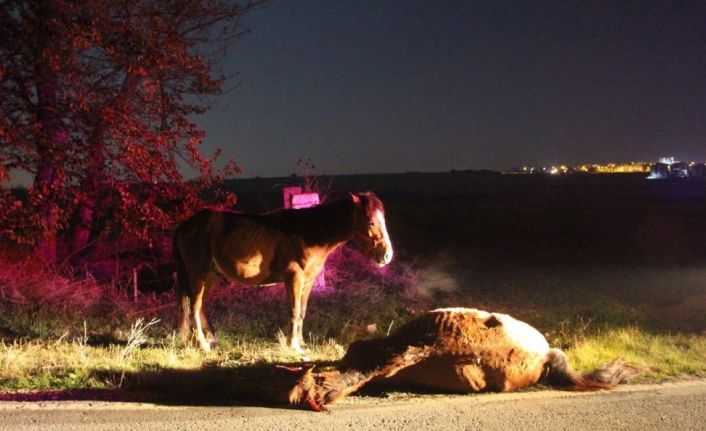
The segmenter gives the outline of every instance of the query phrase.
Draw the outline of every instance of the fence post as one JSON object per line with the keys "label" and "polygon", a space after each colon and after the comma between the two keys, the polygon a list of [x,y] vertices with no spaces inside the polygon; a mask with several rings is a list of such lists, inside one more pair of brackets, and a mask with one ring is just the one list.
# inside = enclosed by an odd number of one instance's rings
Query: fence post
{"label": "fence post", "polygon": [[296,194],[301,194],[302,192],[301,187],[297,186],[288,186],[283,188],[283,193],[284,209],[288,209],[292,208],[292,196]]}
{"label": "fence post", "polygon": [[133,275],[132,279],[133,283],[133,302],[136,303],[138,302],[138,267],[134,267],[133,270]]}

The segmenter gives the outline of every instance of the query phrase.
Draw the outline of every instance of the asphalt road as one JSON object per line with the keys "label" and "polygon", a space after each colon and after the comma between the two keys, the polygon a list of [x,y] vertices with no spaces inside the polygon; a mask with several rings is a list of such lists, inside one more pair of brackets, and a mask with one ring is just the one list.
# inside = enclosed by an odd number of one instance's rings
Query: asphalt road
{"label": "asphalt road", "polygon": [[163,430],[327,430],[454,430],[459,429],[514,430],[706,430],[706,379],[672,383],[623,386],[615,390],[590,393],[575,393],[547,390],[538,390],[506,394],[487,394],[463,396],[426,395],[422,396],[396,395],[390,398],[350,397],[324,413],[278,408],[231,406],[168,406],[139,403],[90,401],[0,402],[0,430]]}

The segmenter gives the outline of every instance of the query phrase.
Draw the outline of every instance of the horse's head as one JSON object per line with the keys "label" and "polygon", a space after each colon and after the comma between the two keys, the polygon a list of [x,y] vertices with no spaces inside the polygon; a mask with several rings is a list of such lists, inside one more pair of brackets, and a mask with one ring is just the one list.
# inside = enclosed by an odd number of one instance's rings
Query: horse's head
{"label": "horse's head", "polygon": [[389,235],[387,231],[385,220],[385,213],[383,205],[379,198],[372,192],[350,194],[357,209],[357,214],[353,238],[355,244],[381,267],[389,264],[393,256],[393,250]]}
{"label": "horse's head", "polygon": [[276,390],[279,397],[275,397],[274,401],[288,404],[317,411],[324,411],[325,407],[318,393],[314,374],[312,372],[314,364],[305,364],[302,366],[297,367],[277,365],[276,369],[279,378],[277,383],[285,390],[281,390],[278,386]]}
{"label": "horse's head", "polygon": [[313,372],[314,364],[304,364],[300,366],[277,366],[281,382],[288,386],[286,403],[295,406],[320,412],[326,410],[326,405],[334,403],[343,397],[358,389],[361,373],[355,369],[350,373],[344,373],[336,369]]}

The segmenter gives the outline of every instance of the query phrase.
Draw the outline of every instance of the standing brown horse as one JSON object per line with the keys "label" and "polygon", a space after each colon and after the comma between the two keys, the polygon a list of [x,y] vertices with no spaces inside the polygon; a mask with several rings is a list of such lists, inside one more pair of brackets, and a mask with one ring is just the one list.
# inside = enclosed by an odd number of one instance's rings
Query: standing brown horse
{"label": "standing brown horse", "polygon": [[207,352],[216,342],[215,332],[203,308],[203,302],[210,289],[224,276],[248,285],[262,285],[284,282],[291,308],[290,322],[287,344],[299,352],[303,343],[303,322],[313,282],[323,269],[327,256],[350,239],[381,267],[392,260],[393,251],[385,223],[383,203],[371,192],[349,194],[345,199],[310,208],[281,210],[260,215],[203,210],[177,226],[174,238],[174,255],[177,266],[179,296],[183,314],[180,333],[184,342],[189,338],[191,320],[193,320],[199,345]]}

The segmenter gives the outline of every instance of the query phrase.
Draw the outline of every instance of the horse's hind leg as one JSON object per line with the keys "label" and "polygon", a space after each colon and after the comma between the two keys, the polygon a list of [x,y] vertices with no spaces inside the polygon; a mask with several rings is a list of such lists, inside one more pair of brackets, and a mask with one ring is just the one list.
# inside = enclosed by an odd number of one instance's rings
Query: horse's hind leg
{"label": "horse's hind leg", "polygon": [[189,340],[191,335],[191,306],[192,302],[189,293],[183,293],[180,299],[180,303],[182,311],[182,320],[180,326],[180,337],[182,342],[186,344]]}
{"label": "horse's hind leg", "polygon": [[176,240],[173,246],[174,250],[174,258],[176,267],[178,303],[182,311],[182,318],[179,330],[181,341],[185,344],[189,341],[191,334],[191,328],[190,321],[193,291],[192,286],[191,277],[185,265]]}
{"label": "horse's hind leg", "polygon": [[[212,328],[208,321],[208,318],[203,307],[203,303],[206,292],[208,292],[212,286],[218,279],[214,274],[208,274],[196,279],[194,294],[192,298],[191,315],[194,321],[197,339],[200,346],[204,351],[210,351],[213,343],[215,346],[215,336]],[[204,326],[209,335],[210,340],[205,336]]]}
{"label": "horse's hind leg", "polygon": [[[216,332],[214,327],[210,319],[206,313],[204,308],[201,306],[200,316],[203,327],[205,333],[205,337],[211,347],[211,348],[215,348],[217,343]],[[204,284],[204,288],[203,297],[205,298],[216,283],[218,282],[219,278],[218,276],[211,274],[207,279],[207,280]]]}

